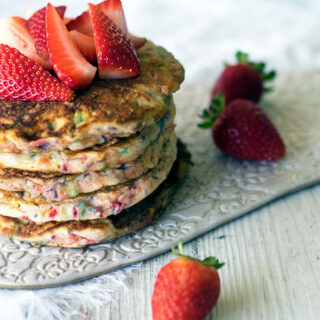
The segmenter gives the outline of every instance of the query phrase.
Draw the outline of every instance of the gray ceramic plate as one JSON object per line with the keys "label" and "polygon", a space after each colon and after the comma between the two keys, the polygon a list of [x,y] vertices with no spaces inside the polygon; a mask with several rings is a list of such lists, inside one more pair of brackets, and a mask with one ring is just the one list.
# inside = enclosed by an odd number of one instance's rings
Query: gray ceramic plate
{"label": "gray ceramic plate", "polygon": [[211,83],[204,83],[185,87],[176,95],[178,131],[179,135],[187,144],[193,155],[194,166],[190,168],[188,176],[176,194],[169,208],[162,218],[135,234],[103,245],[94,246],[86,249],[68,249],[44,247],[34,248],[27,244],[0,237],[0,287],[19,288],[37,288],[57,286],[90,278],[157,255],[166,251],[180,240],[187,241],[238,217],[285,194],[320,181],[320,73],[312,73],[280,75],[274,85],[274,92],[265,96],[262,106],[272,119],[283,137],[287,146],[287,157],[278,163],[258,163],[236,160],[222,155],[213,145],[209,132],[202,131],[196,127],[197,117],[201,109],[207,106]]}

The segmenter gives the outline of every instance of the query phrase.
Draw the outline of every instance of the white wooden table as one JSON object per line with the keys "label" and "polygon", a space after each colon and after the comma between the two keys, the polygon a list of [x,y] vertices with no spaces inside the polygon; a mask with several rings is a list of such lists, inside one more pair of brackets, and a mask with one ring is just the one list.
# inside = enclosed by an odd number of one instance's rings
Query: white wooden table
{"label": "white wooden table", "polygon": [[[320,309],[320,184],[295,193],[278,200],[237,220],[215,230],[185,245],[185,252],[201,258],[214,254],[227,264],[220,270],[221,280],[221,295],[217,305],[208,319],[319,319]],[[144,262],[141,269],[132,273],[128,280],[128,289],[121,290],[114,295],[114,302],[97,309],[95,314],[89,315],[89,319],[135,320],[152,319],[151,310],[151,297],[154,283],[158,270],[173,258],[171,252]]]}

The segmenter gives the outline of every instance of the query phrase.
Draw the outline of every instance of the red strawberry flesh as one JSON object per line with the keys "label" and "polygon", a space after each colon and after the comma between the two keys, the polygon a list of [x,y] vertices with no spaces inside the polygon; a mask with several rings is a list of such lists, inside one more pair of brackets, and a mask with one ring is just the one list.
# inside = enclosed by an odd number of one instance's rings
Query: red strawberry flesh
{"label": "red strawberry flesh", "polygon": [[[34,40],[36,50],[40,57],[41,57],[50,64],[50,60],[49,55],[47,43],[46,32],[46,6],[33,14],[29,20],[28,19],[27,26],[29,31],[31,35]],[[59,6],[61,7],[56,7],[56,9],[61,18],[63,19],[66,8],[65,6]]]}
{"label": "red strawberry flesh", "polygon": [[98,4],[99,8],[116,24],[117,24],[120,29],[126,34],[128,35],[129,34],[123,9],[122,5],[121,0],[107,0]]}
{"label": "red strawberry flesh", "polygon": [[[124,13],[122,6],[121,0],[108,0],[102,2],[97,5],[103,12],[106,15],[115,23],[117,24],[124,33],[128,35],[134,46],[136,50],[141,47],[146,43],[146,39],[141,37],[137,37],[131,34],[129,35],[128,30]],[[75,30],[84,34],[88,36],[93,37],[93,33],[89,11],[85,11],[79,16],[68,23],[67,22],[67,27],[69,31]]]}
{"label": "red strawberry flesh", "polygon": [[8,45],[15,48],[38,64],[48,69],[51,65],[50,61],[46,61],[39,56],[36,51],[35,47],[34,42],[28,30],[27,25],[27,20],[19,17],[12,17],[10,18],[4,18],[0,19],[0,43]]}
{"label": "red strawberry flesh", "polygon": [[74,95],[73,91],[43,68],[35,63],[34,61],[22,54],[16,49],[0,43],[0,99],[13,101],[17,100],[30,101],[68,101],[73,99]]}
{"label": "red strawberry flesh", "polygon": [[49,52],[51,61],[52,61],[54,70],[59,78],[71,88],[84,88],[90,85],[96,73],[97,69],[93,66],[85,59],[72,39],[63,21],[60,17],[55,8],[49,3],[47,6],[46,16],[47,38]]}
{"label": "red strawberry flesh", "polygon": [[79,16],[74,19],[67,24],[67,27],[69,31],[75,30],[84,34],[88,36],[93,36],[93,32],[92,29],[90,16],[88,11],[85,11]]}
{"label": "red strawberry flesh", "polygon": [[80,51],[87,60],[93,63],[96,63],[97,61],[96,51],[94,39],[93,37],[90,37],[75,30],[69,31],[72,38],[78,47]]}
{"label": "red strawberry flesh", "polygon": [[134,77],[140,74],[140,63],[138,59],[133,45],[128,36],[110,19],[102,11],[99,7],[89,3],[89,9],[97,53],[97,57],[100,77],[104,79],[117,79]]}

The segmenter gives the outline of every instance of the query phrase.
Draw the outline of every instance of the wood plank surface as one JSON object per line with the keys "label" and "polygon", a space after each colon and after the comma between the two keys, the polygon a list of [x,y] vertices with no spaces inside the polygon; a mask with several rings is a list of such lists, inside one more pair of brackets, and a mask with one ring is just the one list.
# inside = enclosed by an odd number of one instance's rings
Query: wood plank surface
{"label": "wood plank surface", "polygon": [[[227,264],[220,271],[222,288],[220,297],[216,307],[207,319],[319,319],[320,309],[320,186],[318,185],[287,196],[209,233],[185,245],[185,252],[201,258],[214,254]],[[158,270],[173,258],[171,252],[144,262],[141,269],[134,271],[128,279],[126,288],[115,293],[113,302],[96,310],[95,314],[91,315],[89,319],[135,320],[152,319],[151,308],[151,297],[154,283]]]}

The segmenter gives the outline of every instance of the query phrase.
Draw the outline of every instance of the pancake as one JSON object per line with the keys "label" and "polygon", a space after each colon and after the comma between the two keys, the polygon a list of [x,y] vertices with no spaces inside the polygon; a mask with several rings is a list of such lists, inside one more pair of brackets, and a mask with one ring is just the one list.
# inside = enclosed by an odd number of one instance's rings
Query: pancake
{"label": "pancake", "polygon": [[[50,202],[40,197],[33,198],[26,193],[20,192],[7,192],[0,189],[0,212],[4,215],[19,218],[26,218],[38,223],[43,223],[49,221],[89,220],[96,219],[105,218],[110,215],[115,215],[120,213],[123,209],[131,207],[141,201],[154,191],[167,177],[176,158],[177,151],[176,147],[176,143],[174,143],[172,151],[160,160],[158,166],[148,172],[137,179],[121,185],[105,188],[95,192],[87,194],[82,194],[74,198],[58,202]],[[174,131],[171,139],[175,138]]]}
{"label": "pancake", "polygon": [[56,172],[74,174],[90,171],[101,171],[105,170],[109,167],[118,167],[125,163],[135,160],[145,152],[146,148],[162,134],[167,134],[164,132],[169,127],[171,131],[175,114],[175,107],[172,101],[172,97],[170,97],[170,105],[168,111],[162,119],[151,126],[144,128],[141,133],[120,141],[112,145],[106,144],[92,147],[92,148],[80,151],[72,151],[68,150],[62,151],[39,152],[23,153],[24,152],[14,153],[0,152],[0,165],[4,168],[12,168],[21,170],[43,172]]}
{"label": "pancake", "polygon": [[168,177],[154,193],[138,204],[128,209],[124,210],[118,215],[104,219],[89,221],[50,222],[38,225],[31,221],[7,217],[0,214],[0,233],[6,236],[28,242],[36,246],[44,245],[57,246],[72,248],[78,248],[93,244],[109,241],[134,232],[143,227],[149,224],[152,220],[157,218],[164,211],[177,187],[178,183],[184,176],[188,168],[190,156],[182,144],[178,144],[179,148],[178,157]]}
{"label": "pancake", "polygon": [[163,48],[155,45],[149,41],[137,51],[141,64],[141,75],[134,79],[110,80],[95,79],[88,89],[77,92],[77,98],[70,102],[48,102],[0,101],[0,150],[7,152],[17,152],[21,151],[28,153],[41,150],[56,151],[67,149],[74,150],[82,150],[101,143],[111,142],[114,138],[131,136],[139,132],[144,128],[152,125],[166,114],[171,100],[170,95],[179,88],[184,78],[184,70],[180,63],[168,52]]}
{"label": "pancake", "polygon": [[158,165],[160,158],[164,157],[173,152],[172,147],[175,141],[175,137],[168,138],[162,135],[158,140],[148,147],[146,151],[141,157],[134,161],[125,164],[119,168],[110,168],[104,171],[93,171],[75,175],[64,175],[60,173],[43,173],[23,171],[12,169],[0,169],[0,189],[7,191],[17,192],[26,192],[32,197],[42,197],[48,200],[55,201],[61,201],[69,198],[73,198],[82,193],[90,193],[108,186],[113,186],[124,183],[137,178]]}

